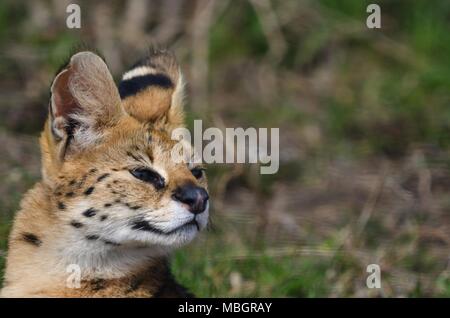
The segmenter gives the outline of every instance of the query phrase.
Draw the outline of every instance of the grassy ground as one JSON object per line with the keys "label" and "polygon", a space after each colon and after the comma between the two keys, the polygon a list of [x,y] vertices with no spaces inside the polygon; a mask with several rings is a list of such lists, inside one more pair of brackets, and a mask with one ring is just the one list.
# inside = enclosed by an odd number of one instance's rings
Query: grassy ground
{"label": "grassy ground", "polygon": [[[148,7],[133,7],[118,1],[95,4],[82,0],[83,26],[79,31],[65,29],[65,10],[55,3],[5,1],[0,4],[0,69],[4,75],[0,80],[0,145],[3,156],[0,166],[0,268],[3,261],[10,221],[24,192],[39,178],[39,158],[37,138],[45,117],[49,85],[54,72],[73,46],[81,41],[94,44],[101,50],[116,76],[145,49],[143,43],[157,42],[170,44],[180,60],[189,82],[189,119],[203,118],[210,127],[280,127],[280,170],[276,175],[260,176],[256,166],[224,165],[207,167],[213,201],[212,227],[193,244],[174,254],[173,269],[178,279],[200,296],[287,296],[291,297],[380,296],[450,296],[449,248],[450,244],[450,92],[450,42],[446,41],[449,31],[450,2],[444,1],[378,1],[382,11],[382,30],[370,30],[365,27],[367,1],[231,1],[209,4],[201,1],[164,4],[150,1]],[[365,286],[366,266],[372,263],[380,264],[382,272],[382,290],[370,290]],[[149,12],[141,21],[138,12]]]}

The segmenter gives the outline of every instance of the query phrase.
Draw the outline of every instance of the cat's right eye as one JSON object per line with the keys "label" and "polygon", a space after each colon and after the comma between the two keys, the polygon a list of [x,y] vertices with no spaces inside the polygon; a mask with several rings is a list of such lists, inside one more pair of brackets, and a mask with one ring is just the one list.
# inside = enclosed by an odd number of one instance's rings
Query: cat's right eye
{"label": "cat's right eye", "polygon": [[131,169],[130,172],[134,177],[145,182],[153,184],[157,190],[164,188],[165,184],[165,179],[156,172],[150,169],[146,168],[134,168],[136,169]]}

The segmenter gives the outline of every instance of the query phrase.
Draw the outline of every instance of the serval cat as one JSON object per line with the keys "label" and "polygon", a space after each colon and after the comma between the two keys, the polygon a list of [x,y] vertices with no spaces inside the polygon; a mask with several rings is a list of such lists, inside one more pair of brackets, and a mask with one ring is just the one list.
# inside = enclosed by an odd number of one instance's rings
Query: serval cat
{"label": "serval cat", "polygon": [[[184,81],[178,65],[172,54],[164,51],[153,51],[124,74],[118,88],[103,59],[88,50],[74,54],[52,82],[48,118],[40,138],[42,157],[42,180],[26,193],[16,216],[10,236],[4,287],[1,292],[2,297],[187,297],[192,295],[175,281],[169,270],[168,259],[171,250],[189,242],[207,225],[209,205],[207,182],[203,167],[189,158],[181,162],[173,160],[171,153],[178,141],[171,138],[173,130],[184,125],[183,101]],[[79,269],[79,283],[69,287],[67,270],[71,265]]]}

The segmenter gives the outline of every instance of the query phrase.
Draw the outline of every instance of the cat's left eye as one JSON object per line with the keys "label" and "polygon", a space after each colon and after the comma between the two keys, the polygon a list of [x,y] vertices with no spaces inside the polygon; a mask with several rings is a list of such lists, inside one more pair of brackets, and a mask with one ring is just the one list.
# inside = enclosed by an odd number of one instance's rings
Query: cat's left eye
{"label": "cat's left eye", "polygon": [[191,169],[191,172],[196,179],[199,179],[203,177],[204,173],[205,168],[204,170],[204,168],[197,167],[199,168],[195,168]]}
{"label": "cat's left eye", "polygon": [[141,167],[143,168],[137,168],[130,170],[130,173],[136,178],[148,183],[150,183],[154,185],[157,190],[164,188],[165,184],[165,179],[156,172],[147,168]]}

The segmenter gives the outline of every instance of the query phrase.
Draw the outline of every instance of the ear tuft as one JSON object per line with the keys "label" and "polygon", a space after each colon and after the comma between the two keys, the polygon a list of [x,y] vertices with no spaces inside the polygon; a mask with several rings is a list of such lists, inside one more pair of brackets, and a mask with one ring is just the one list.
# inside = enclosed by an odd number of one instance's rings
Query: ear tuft
{"label": "ear tuft", "polygon": [[125,72],[119,85],[119,90],[125,110],[132,116],[142,122],[151,123],[155,125],[163,125],[166,130],[170,130],[176,127],[183,125],[184,118],[183,113],[183,107],[184,85],[182,75],[176,59],[172,53],[165,51],[153,51],[146,57],[131,67],[131,69]]}

